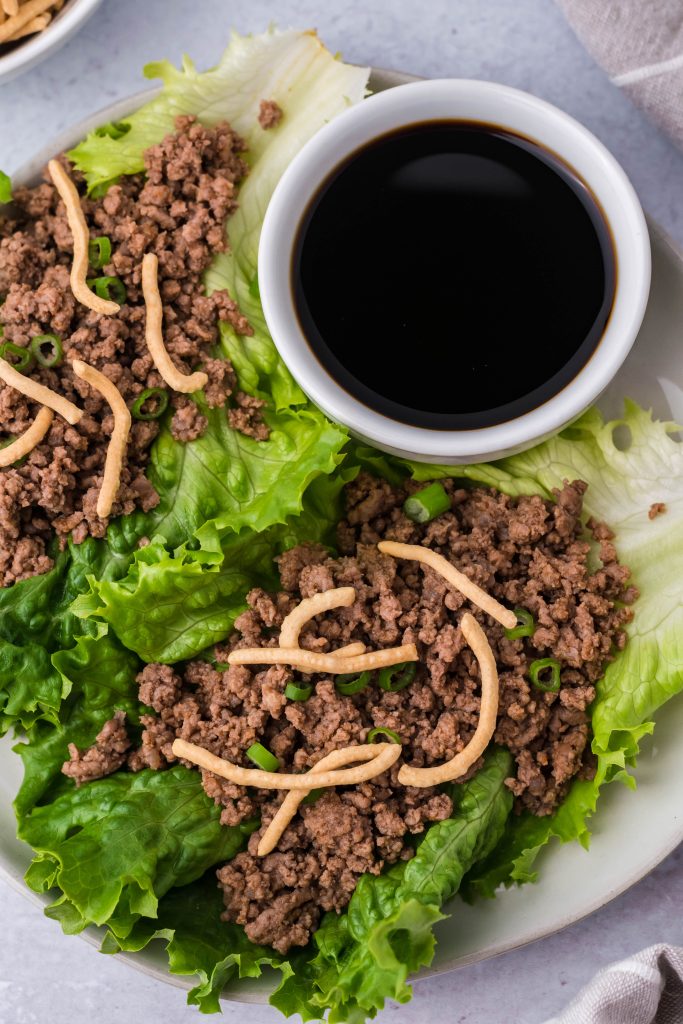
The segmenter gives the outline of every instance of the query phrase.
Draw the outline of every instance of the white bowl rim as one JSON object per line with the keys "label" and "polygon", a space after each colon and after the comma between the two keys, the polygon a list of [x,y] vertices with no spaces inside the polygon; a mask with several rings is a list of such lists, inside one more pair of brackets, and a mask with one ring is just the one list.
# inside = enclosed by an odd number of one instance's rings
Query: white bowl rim
{"label": "white bowl rim", "polygon": [[[331,418],[349,427],[352,433],[388,451],[419,460],[448,462],[485,461],[524,449],[566,426],[592,404],[618,371],[633,344],[645,311],[650,286],[651,258],[647,224],[637,196],[623,169],[603,144],[579,122],[555,106],[528,93],[504,85],[472,79],[434,79],[407,83],[370,97],[322,128],[299,152],[277,184],[265,215],[259,251],[259,285],[266,322],[284,361],[304,391]],[[593,180],[588,182],[602,205],[619,214],[608,218],[615,241],[618,279],[614,304],[603,338],[586,364],[561,391],[526,414],[493,426],[472,430],[438,430],[404,424],[367,407],[338,384],[314,357],[296,318],[289,282],[291,251],[299,220],[313,192],[339,163],[362,143],[394,127],[428,119],[402,110],[412,103],[424,107],[429,102],[459,101],[500,99],[502,112],[496,123],[519,130],[517,124],[510,124],[510,111],[532,111],[539,119],[539,143],[549,145],[540,132],[543,124],[560,126],[568,141],[566,150],[550,145],[564,161],[574,166],[571,150],[591,157],[609,182],[609,188],[596,189]]]}

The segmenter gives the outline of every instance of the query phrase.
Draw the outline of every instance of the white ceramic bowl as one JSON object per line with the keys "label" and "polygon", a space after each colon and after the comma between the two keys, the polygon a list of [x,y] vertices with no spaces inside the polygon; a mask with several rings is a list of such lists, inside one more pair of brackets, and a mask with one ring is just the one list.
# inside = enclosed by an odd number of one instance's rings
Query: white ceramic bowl
{"label": "white ceramic bowl", "polygon": [[0,58],[0,83],[15,77],[41,61],[64,44],[87,20],[97,7],[101,4],[103,0],[67,0],[66,4],[56,15],[44,31],[26,38]]}
{"label": "white ceramic bowl", "polygon": [[[259,250],[259,285],[265,316],[278,349],[300,386],[330,418],[347,426],[355,436],[389,452],[420,460],[452,464],[493,459],[520,451],[570,423],[598,397],[617,372],[631,348],[643,318],[649,291],[651,263],[648,231],[639,201],[624,171],[608,151],[587,129],[557,108],[529,94],[497,84],[480,81],[451,79],[414,82],[373,96],[324,127],[304,147],[285,172],[272,197],[265,217]],[[290,281],[292,251],[297,229],[311,197],[327,177],[347,156],[372,139],[404,125],[443,119],[466,119],[503,126],[543,145],[572,167],[593,192],[602,207],[613,235],[617,265],[617,284],[612,312],[598,347],[584,367],[563,390],[528,413],[500,424],[475,430],[434,430],[398,422],[368,407],[345,391],[315,358],[298,322]]]}

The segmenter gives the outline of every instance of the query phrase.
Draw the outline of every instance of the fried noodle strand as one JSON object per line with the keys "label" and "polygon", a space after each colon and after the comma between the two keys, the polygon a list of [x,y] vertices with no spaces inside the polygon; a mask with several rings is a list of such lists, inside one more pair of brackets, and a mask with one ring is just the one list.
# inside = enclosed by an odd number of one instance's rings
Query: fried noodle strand
{"label": "fried noodle strand", "polygon": [[55,0],[30,0],[15,8],[15,4],[4,4],[3,9],[6,14],[14,13],[0,24],[0,43],[11,41],[30,22],[55,5]]}
{"label": "fried noodle strand", "polygon": [[110,515],[112,506],[119,488],[121,474],[131,422],[131,415],[121,394],[113,383],[99,371],[81,360],[75,359],[72,364],[74,372],[78,377],[84,380],[101,394],[110,406],[114,417],[114,426],[110,439],[106,455],[103,481],[98,498],[96,510],[99,517],[105,519]]}
{"label": "fried noodle strand", "polygon": [[15,42],[29,35],[35,34],[43,31],[51,21],[52,15],[49,13],[45,13],[34,18],[19,29],[6,41],[11,42]]}
{"label": "fried noodle strand", "polygon": [[21,373],[5,360],[0,357],[0,377],[6,384],[33,400],[61,415],[71,425],[78,423],[84,414],[77,406],[62,396]]}
{"label": "fried noodle strand", "polygon": [[368,780],[383,771],[397,760],[402,748],[394,743],[363,744],[334,753],[354,752],[353,761],[370,762],[351,768],[322,771],[315,769],[303,774],[269,772],[264,770],[243,768],[213,754],[204,748],[181,739],[175,739],[172,746],[173,754],[238,785],[274,790],[300,790],[304,796],[312,789],[332,787],[338,785],[354,785]]}
{"label": "fried noodle strand", "polygon": [[327,590],[304,599],[286,616],[282,623],[278,645],[282,648],[298,648],[301,629],[314,616],[339,607],[348,607],[356,601],[356,590],[352,587],[344,587]]}
{"label": "fried noodle strand", "polygon": [[59,161],[53,159],[48,162],[48,169],[52,180],[65,206],[68,224],[73,237],[73,258],[70,276],[71,289],[77,301],[96,312],[105,315],[112,315],[120,310],[119,304],[111,300],[104,299],[95,294],[87,285],[89,233],[77,189],[67,172]]}
{"label": "fried noodle strand", "polygon": [[145,253],[142,263],[142,287],[146,310],[145,338],[147,346],[156,368],[167,385],[179,393],[191,393],[204,387],[209,381],[206,373],[198,371],[188,375],[181,372],[174,364],[164,344],[162,327],[163,323],[163,310],[158,285],[158,257],[152,253]]}
{"label": "fried noodle strand", "polygon": [[414,644],[408,644],[403,646],[378,650],[365,654],[348,657],[340,657],[335,654],[320,654],[300,649],[266,648],[242,648],[232,651],[228,657],[228,663],[232,665],[268,664],[287,665],[309,672],[323,672],[333,674],[345,674],[364,671],[418,660],[418,653]]}
{"label": "fried noodle strand", "polygon": [[34,421],[28,429],[0,451],[0,468],[6,468],[22,457],[29,454],[44,438],[51,426],[54,416],[53,410],[43,406],[39,411]]}
{"label": "fried noodle strand", "polygon": [[506,628],[514,628],[518,622],[515,613],[505,607],[456,568],[444,557],[431,549],[418,545],[411,545],[390,541],[383,541],[378,544],[378,549],[383,553],[399,558],[418,561],[431,568],[440,575],[452,586],[473,603],[492,617]]}
{"label": "fried noodle strand", "polygon": [[[334,751],[324,757],[309,770],[306,777],[313,777],[324,770],[333,770],[359,760],[359,751],[382,751],[375,754],[376,775],[380,774],[393,764],[398,758],[402,749],[400,745],[395,743],[384,743],[380,744],[367,744],[363,747],[349,747]],[[290,790],[260,840],[257,851],[257,856],[265,856],[274,849],[296,813],[302,801],[311,790]],[[318,788],[316,783],[311,789]]]}
{"label": "fried noodle strand", "polygon": [[398,780],[402,785],[420,788],[436,786],[442,783],[456,780],[465,774],[486,749],[495,731],[499,696],[499,679],[494,655],[483,629],[470,613],[465,613],[460,624],[464,636],[479,663],[481,675],[481,700],[479,720],[474,735],[465,748],[445,764],[428,768],[415,768],[403,764],[398,775]]}

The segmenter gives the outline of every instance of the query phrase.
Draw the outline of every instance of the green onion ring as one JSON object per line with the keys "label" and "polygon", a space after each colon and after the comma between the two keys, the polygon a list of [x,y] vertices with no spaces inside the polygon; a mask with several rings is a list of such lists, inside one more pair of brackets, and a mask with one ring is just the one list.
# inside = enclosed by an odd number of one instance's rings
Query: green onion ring
{"label": "green onion ring", "polygon": [[246,756],[259,768],[268,772],[275,772],[279,770],[280,766],[279,760],[265,746],[258,742],[256,742],[249,747],[246,752]]}
{"label": "green onion ring", "polygon": [[[379,673],[379,687],[386,692],[399,692],[412,683],[417,670],[417,663],[402,663],[381,669]],[[394,682],[394,677],[398,672],[398,676]]]}
{"label": "green onion ring", "polygon": [[90,239],[88,249],[88,254],[89,264],[95,269],[101,269],[110,262],[112,249],[111,242],[107,236],[98,236]]}
{"label": "green onion ring", "polygon": [[[36,335],[31,339],[30,348],[36,360],[42,367],[49,368],[55,368],[59,366],[63,363],[64,355],[62,343],[61,339],[56,334],[50,333]],[[51,346],[51,354],[46,355],[42,350],[47,345]]]}
{"label": "green onion ring", "polygon": [[451,505],[450,499],[441,483],[436,482],[409,496],[404,503],[403,508],[404,514],[415,523],[422,524],[429,522],[450,509]]}
{"label": "green onion ring", "polygon": [[398,734],[394,731],[387,727],[383,727],[376,727],[370,730],[365,741],[371,744],[377,736],[382,735],[388,737],[390,741],[401,745],[401,740]]}
{"label": "green onion ring", "polygon": [[513,609],[519,624],[515,627],[505,629],[505,636],[509,639],[516,639],[533,636],[536,628],[536,624],[533,615],[526,609],[520,607]]}
{"label": "green onion ring", "polygon": [[370,682],[372,673],[369,671],[364,671],[361,675],[351,674],[341,674],[336,676],[335,683],[336,688],[341,695],[348,696],[353,695],[360,692],[366,688]]}
{"label": "green onion ring", "polygon": [[[18,346],[10,342],[4,342],[0,347],[0,358],[4,359],[8,362],[19,372],[23,373],[31,367],[33,363],[33,354],[29,349]],[[7,358],[11,355],[14,359]]]}
{"label": "green onion ring", "polygon": [[[533,686],[542,691],[547,692],[557,692],[560,690],[561,682],[560,674],[561,670],[561,664],[556,658],[550,658],[539,659],[532,662],[529,667],[529,675]],[[550,678],[547,683],[541,678],[541,674],[546,672],[549,668],[551,672]]]}
{"label": "green onion ring", "polygon": [[302,804],[308,805],[315,804],[322,795],[325,789],[313,789],[302,799]]}
{"label": "green onion ring", "polygon": [[311,695],[313,687],[310,685],[300,686],[291,682],[286,685],[284,692],[285,697],[294,701],[306,701]]}
{"label": "green onion ring", "polygon": [[[152,421],[161,417],[168,407],[169,399],[168,393],[164,388],[157,387],[146,389],[140,394],[131,407],[131,414],[134,419],[141,421]],[[156,407],[146,413],[142,409],[149,400],[156,400]]]}
{"label": "green onion ring", "polygon": [[96,278],[89,278],[86,283],[91,290],[102,299],[117,302],[120,306],[126,302],[127,295],[125,287],[119,277],[103,276]]}

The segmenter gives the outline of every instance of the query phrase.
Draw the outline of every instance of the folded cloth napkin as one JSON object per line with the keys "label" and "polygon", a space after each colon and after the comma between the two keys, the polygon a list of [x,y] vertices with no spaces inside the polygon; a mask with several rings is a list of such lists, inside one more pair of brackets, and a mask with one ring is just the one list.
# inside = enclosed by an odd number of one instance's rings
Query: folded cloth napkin
{"label": "folded cloth napkin", "polygon": [[681,1024],[683,1020],[683,948],[656,944],[627,959],[609,966],[600,971],[559,1016],[545,1022],[545,1024]]}
{"label": "folded cloth napkin", "polygon": [[571,26],[588,50],[609,74],[614,84],[622,88],[683,148],[683,3],[679,0],[556,0]]}

